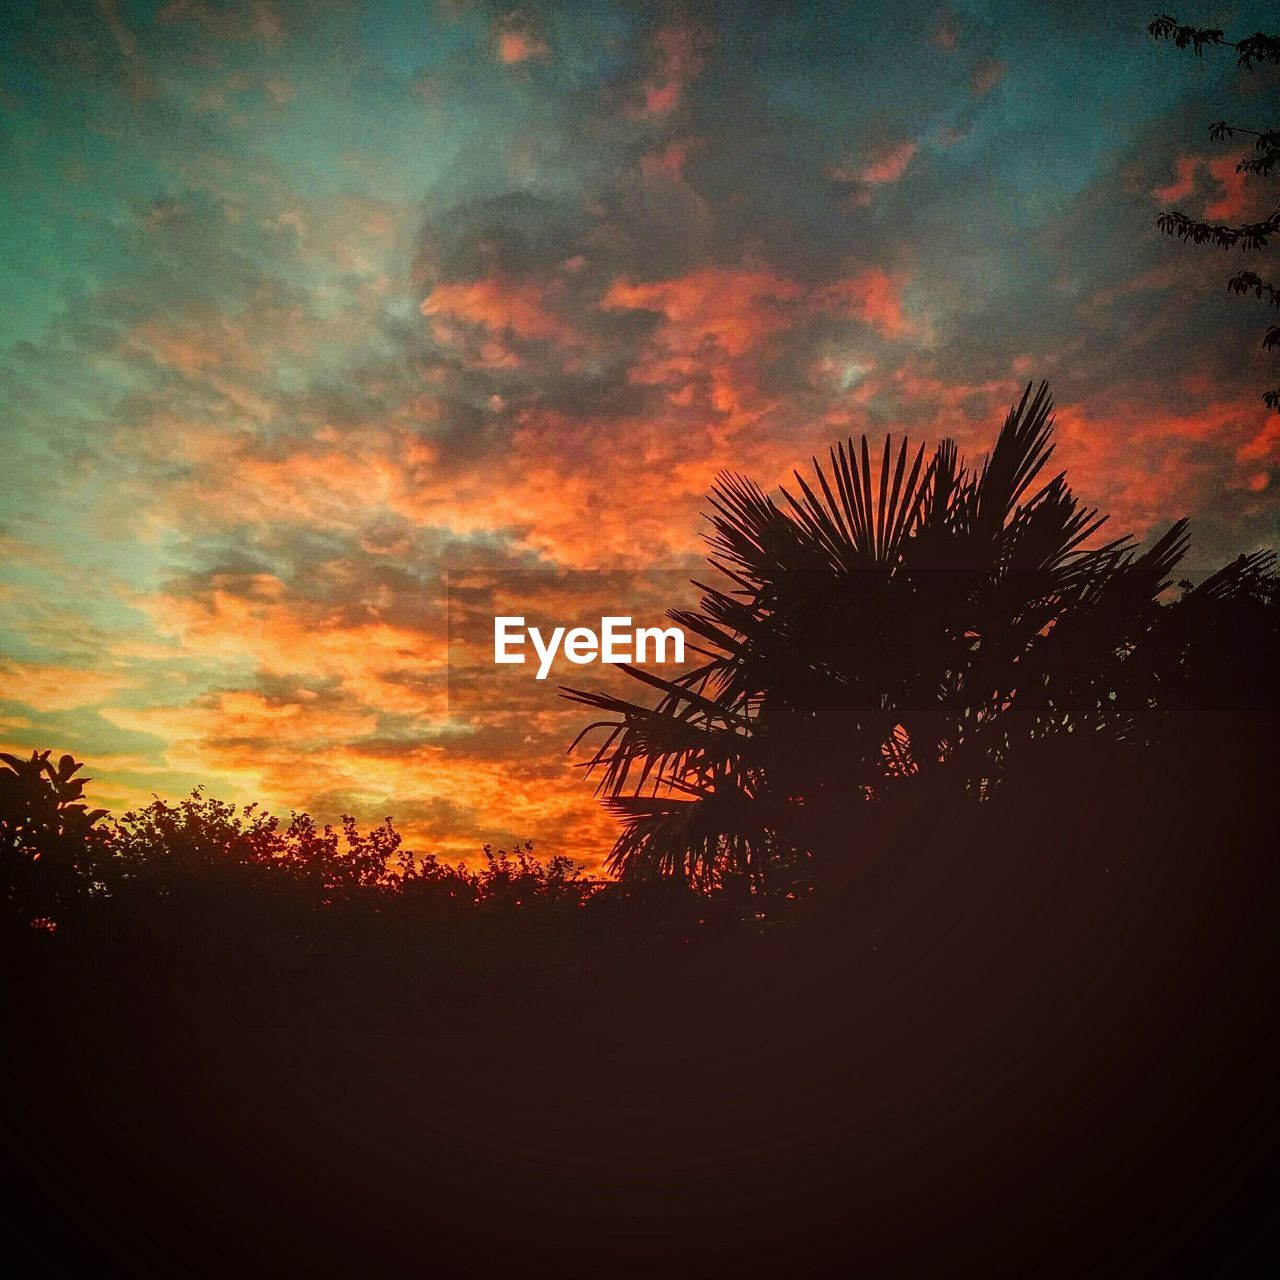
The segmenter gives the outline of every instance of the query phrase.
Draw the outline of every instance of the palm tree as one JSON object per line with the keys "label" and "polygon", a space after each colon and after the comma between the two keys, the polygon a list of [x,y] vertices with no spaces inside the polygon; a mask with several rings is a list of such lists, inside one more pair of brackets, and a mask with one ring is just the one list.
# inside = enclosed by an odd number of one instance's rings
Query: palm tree
{"label": "palm tree", "polygon": [[[1177,664],[1177,646],[1156,626],[1169,611],[1160,599],[1187,545],[1187,521],[1179,520],[1142,552],[1130,537],[1098,542],[1105,517],[1079,503],[1061,474],[1043,479],[1053,453],[1051,399],[1045,384],[1012,407],[989,456],[970,470],[947,439],[930,456],[887,438],[876,470],[866,442],[841,444],[777,503],[746,477],[723,475],[711,489],[710,563],[726,581],[704,591],[699,608],[668,615],[697,640],[698,665],[674,680],[629,667],[627,672],[659,694],[653,703],[568,689],[565,696],[608,714],[578,735],[603,734],[586,766],[622,828],[611,855],[612,869],[630,878],[676,877],[704,887],[736,877],[756,891],[789,890],[806,877],[813,855],[868,810],[902,792],[983,801],[998,793],[1015,768],[1055,745],[1134,740]],[[1271,572],[1268,556],[1245,557],[1188,595],[1202,602],[1237,593]]]}

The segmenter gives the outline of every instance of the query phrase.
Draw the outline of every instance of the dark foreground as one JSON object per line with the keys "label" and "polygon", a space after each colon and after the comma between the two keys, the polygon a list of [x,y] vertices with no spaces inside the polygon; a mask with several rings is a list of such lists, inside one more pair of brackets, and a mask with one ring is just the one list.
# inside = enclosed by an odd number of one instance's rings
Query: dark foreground
{"label": "dark foreground", "polygon": [[843,893],[784,927],[693,930],[583,953],[576,964],[453,972],[366,953],[356,966],[321,957],[296,972],[256,972],[212,955],[199,937],[141,945],[123,928],[78,945],[37,936],[12,948],[6,997],[5,1126],[16,1182],[4,1210],[16,1249],[45,1274],[81,1274],[111,1263],[134,1275],[373,1274],[560,1276],[939,1274],[1115,1276],[1263,1274],[1273,1269],[1278,1099],[1274,1050],[1277,889],[1264,768],[1239,785],[1251,816],[1223,816],[1233,776],[1160,809],[1152,796],[1041,811],[993,806],[960,837],[940,814],[899,813],[873,833]]}

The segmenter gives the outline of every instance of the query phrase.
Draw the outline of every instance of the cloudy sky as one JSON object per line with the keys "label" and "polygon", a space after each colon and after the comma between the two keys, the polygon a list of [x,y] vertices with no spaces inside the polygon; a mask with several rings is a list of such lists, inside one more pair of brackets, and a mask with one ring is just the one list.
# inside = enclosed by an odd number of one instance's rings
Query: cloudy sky
{"label": "cloudy sky", "polygon": [[[903,429],[980,453],[1025,381],[1048,377],[1058,398],[1059,455],[1078,491],[1138,535],[1190,513],[1198,566],[1276,541],[1280,420],[1258,398],[1276,378],[1259,346],[1263,304],[1225,296],[1232,260],[1157,235],[1160,208],[1237,221],[1266,197],[1234,174],[1235,151],[1206,139],[1211,120],[1275,124],[1276,75],[1237,71],[1229,55],[1196,60],[1146,36],[1152,4],[580,3],[62,0],[6,7],[1,76],[0,453],[0,735],[9,749],[53,746],[90,760],[98,802],[120,807],[204,784],[213,795],[372,820],[394,813],[419,846],[460,853],[517,835],[597,861],[610,831],[564,749],[580,717],[530,680],[486,701],[448,702],[446,572],[477,570],[544,585],[562,571],[690,567],[700,555],[702,495],[723,467],[773,485],[838,436]],[[1266,24],[1263,5],[1177,12],[1246,33]]]}

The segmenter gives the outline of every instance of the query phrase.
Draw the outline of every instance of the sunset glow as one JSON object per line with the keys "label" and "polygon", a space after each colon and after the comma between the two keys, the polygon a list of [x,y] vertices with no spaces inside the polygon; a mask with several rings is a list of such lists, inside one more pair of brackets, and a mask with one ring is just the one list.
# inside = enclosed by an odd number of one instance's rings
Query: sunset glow
{"label": "sunset glow", "polygon": [[[1250,114],[1274,68],[1242,81],[1230,60],[1176,58],[1144,33],[1148,10],[1131,6],[800,6],[428,3],[384,4],[100,0],[12,17],[0,101],[9,175],[4,200],[0,736],[7,751],[52,747],[89,762],[94,802],[119,809],[203,786],[216,797],[397,824],[415,847],[460,856],[519,837],[599,866],[615,829],[566,749],[584,718],[546,679],[505,681],[502,695],[461,708],[448,702],[448,571],[636,569],[699,572],[707,486],[726,468],[774,486],[840,437],[903,431],[930,443],[948,434],[978,458],[1027,382],[1049,379],[1058,402],[1056,457],[1083,498],[1138,535],[1190,514],[1195,568],[1276,542],[1280,419],[1258,399],[1273,363],[1258,343],[1263,306],[1226,295],[1224,257],[1159,235],[1155,215],[1170,206],[1210,220],[1248,220],[1270,193],[1234,172],[1238,149],[1206,140],[1209,121]],[[604,586],[545,612],[567,627],[628,611]],[[1265,8],[1237,5],[1231,25],[1253,31]]]}

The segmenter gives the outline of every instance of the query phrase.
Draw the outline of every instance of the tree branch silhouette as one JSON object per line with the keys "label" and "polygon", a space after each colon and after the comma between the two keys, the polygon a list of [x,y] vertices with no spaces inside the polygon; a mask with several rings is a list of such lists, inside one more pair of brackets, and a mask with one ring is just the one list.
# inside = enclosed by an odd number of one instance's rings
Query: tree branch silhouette
{"label": "tree branch silhouette", "polygon": [[[1280,66],[1280,37],[1257,33],[1237,41],[1227,39],[1222,29],[1184,25],[1168,14],[1159,16],[1149,24],[1148,31],[1155,40],[1169,40],[1180,50],[1190,49],[1200,58],[1206,48],[1222,47],[1236,50],[1238,67],[1253,71],[1256,64]],[[1272,237],[1280,233],[1280,209],[1260,221],[1234,226],[1206,222],[1175,210],[1162,212],[1157,218],[1157,227],[1164,233],[1195,245],[1211,244],[1224,250],[1260,251],[1268,247]],[[1256,177],[1267,177],[1280,159],[1280,130],[1246,128],[1220,119],[1208,130],[1211,141],[1232,140],[1238,133],[1255,138],[1255,154],[1240,159],[1235,172]],[[1228,281],[1227,291],[1240,296],[1252,290],[1261,298],[1266,291],[1273,303],[1277,302],[1273,288],[1264,285],[1254,272],[1243,272]],[[1265,332],[1261,346],[1268,352],[1280,344],[1280,334],[1274,325]],[[1280,411],[1280,388],[1265,391],[1262,400],[1271,411]]]}

